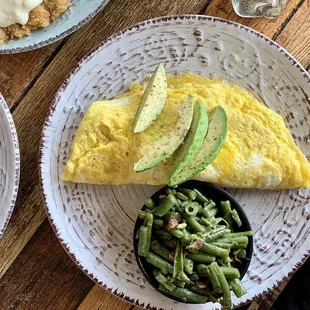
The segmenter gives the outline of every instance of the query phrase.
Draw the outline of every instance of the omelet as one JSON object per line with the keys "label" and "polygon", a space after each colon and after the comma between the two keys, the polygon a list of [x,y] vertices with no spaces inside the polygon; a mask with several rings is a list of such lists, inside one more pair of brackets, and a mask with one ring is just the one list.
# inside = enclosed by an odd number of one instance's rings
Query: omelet
{"label": "omelet", "polygon": [[144,149],[151,147],[157,138],[172,131],[177,121],[180,103],[189,95],[204,104],[209,115],[219,105],[225,109],[228,120],[228,136],[219,154],[213,163],[193,179],[211,182],[221,186],[230,187],[272,189],[284,189],[306,187],[310,186],[310,163],[295,144],[292,137],[281,116],[269,109],[254,98],[252,94],[237,86],[227,84],[223,80],[198,76],[191,73],[186,73],[181,75],[167,77],[168,91],[166,104],[161,114],[151,126],[141,133],[133,134],[132,127],[135,115],[147,83],[140,85],[135,81],[129,91],[112,100],[94,102],[88,109],[80,125],[72,145],[69,160],[66,165],[62,176],[63,180],[80,183],[103,184],[167,184],[172,165],[175,160],[175,155],[165,162],[158,166],[146,171],[137,173],[133,168],[135,163],[142,157]]}

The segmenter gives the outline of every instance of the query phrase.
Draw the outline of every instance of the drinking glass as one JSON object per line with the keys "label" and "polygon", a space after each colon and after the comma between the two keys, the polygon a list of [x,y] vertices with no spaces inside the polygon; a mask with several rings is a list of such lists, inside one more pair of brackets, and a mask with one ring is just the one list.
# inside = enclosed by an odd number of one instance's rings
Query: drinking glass
{"label": "drinking glass", "polygon": [[259,17],[274,18],[280,15],[284,9],[286,4],[286,0],[232,0],[233,7],[235,11],[239,16],[244,17]]}

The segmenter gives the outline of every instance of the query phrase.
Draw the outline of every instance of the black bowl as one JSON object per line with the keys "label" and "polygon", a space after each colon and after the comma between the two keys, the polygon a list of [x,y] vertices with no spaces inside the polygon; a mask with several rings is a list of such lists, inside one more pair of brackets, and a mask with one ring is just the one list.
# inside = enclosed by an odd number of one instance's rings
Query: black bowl
{"label": "black bowl", "polygon": [[[178,186],[181,188],[187,188],[192,189],[196,188],[209,199],[212,199],[218,206],[221,201],[229,200],[231,205],[232,209],[236,209],[242,222],[242,227],[235,227],[235,232],[242,231],[246,231],[251,230],[251,226],[247,217],[243,209],[237,201],[227,192],[221,188],[213,184],[199,181],[192,180],[183,183]],[[176,301],[184,303],[183,301],[179,299],[165,293],[159,290],[159,284],[155,278],[153,274],[154,267],[147,262],[145,258],[138,255],[138,241],[136,238],[137,231],[139,227],[143,224],[143,220],[138,217],[135,223],[133,241],[134,239],[134,251],[137,262],[139,267],[141,271],[152,287],[165,296]],[[246,259],[243,259],[240,265],[235,267],[239,269],[240,275],[240,279],[242,279],[246,273],[250,264],[251,259],[253,251],[253,237],[248,237],[249,239],[248,247],[246,249]],[[165,186],[159,190],[151,196],[155,203],[159,203],[159,196],[166,193],[165,192],[169,186]],[[141,210],[143,210],[147,207],[143,206]],[[191,302],[185,302],[186,304]]]}

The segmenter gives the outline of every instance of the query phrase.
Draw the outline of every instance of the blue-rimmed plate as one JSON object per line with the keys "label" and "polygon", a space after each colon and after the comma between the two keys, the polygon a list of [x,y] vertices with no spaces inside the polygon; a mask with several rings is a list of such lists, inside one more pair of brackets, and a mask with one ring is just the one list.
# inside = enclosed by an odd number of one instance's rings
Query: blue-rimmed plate
{"label": "blue-rimmed plate", "polygon": [[53,43],[63,38],[72,33],[81,27],[97,14],[110,0],[72,0],[72,6],[47,27],[33,31],[29,36],[14,40],[8,43],[0,44],[0,54],[9,54],[30,51]]}

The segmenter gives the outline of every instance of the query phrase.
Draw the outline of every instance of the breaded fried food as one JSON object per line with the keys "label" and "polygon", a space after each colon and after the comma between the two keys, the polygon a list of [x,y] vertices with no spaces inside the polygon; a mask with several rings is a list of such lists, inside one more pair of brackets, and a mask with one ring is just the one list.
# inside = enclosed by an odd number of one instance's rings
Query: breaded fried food
{"label": "breaded fried food", "polygon": [[29,19],[27,25],[14,24],[4,28],[0,28],[0,44],[15,38],[21,38],[30,34],[30,32],[37,29],[46,27],[53,21],[61,14],[67,10],[71,5],[71,0],[43,0],[43,3],[32,10],[29,15]]}

